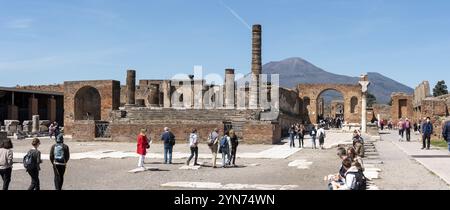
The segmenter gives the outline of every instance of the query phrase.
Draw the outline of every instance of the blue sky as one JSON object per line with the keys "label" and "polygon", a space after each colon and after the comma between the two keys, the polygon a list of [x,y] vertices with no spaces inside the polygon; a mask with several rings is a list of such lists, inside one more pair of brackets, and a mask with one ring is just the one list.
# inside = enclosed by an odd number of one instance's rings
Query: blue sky
{"label": "blue sky", "polygon": [[137,69],[138,79],[164,79],[178,73],[192,73],[194,65],[202,65],[206,73],[223,73],[225,68],[231,67],[242,73],[249,73],[251,54],[251,32],[247,25],[258,23],[263,25],[263,63],[280,60],[291,57],[301,57],[326,70],[334,73],[357,76],[364,72],[378,72],[414,88],[423,80],[429,80],[432,86],[440,79],[449,79],[450,61],[450,1],[384,0],[230,0],[71,0],[64,1],[52,0],[0,0],[0,86],[8,86],[34,84],[50,84],[73,80],[115,79],[124,82],[127,69]]}

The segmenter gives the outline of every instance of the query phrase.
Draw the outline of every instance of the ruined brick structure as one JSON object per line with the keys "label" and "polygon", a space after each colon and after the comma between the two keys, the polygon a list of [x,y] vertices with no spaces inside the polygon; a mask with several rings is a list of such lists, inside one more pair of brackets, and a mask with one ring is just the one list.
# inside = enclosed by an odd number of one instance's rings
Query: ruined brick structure
{"label": "ruined brick structure", "polygon": [[374,118],[378,120],[381,120],[388,121],[392,119],[391,112],[391,106],[386,104],[375,104],[372,106],[373,112],[372,116],[368,114],[368,120],[372,120],[372,118]]}
{"label": "ruined brick structure", "polygon": [[317,101],[322,93],[328,90],[334,90],[341,93],[344,99],[343,104],[344,102],[344,121],[348,123],[361,123],[361,85],[339,84],[299,84],[298,87],[299,97],[301,101],[301,115],[308,121],[312,123],[317,123],[318,115],[318,105]]}
{"label": "ruined brick structure", "polygon": [[392,120],[395,124],[396,123],[401,119],[410,118],[408,119],[413,119],[413,95],[411,95],[404,93],[403,93],[396,92],[391,95],[392,100],[391,113]]}

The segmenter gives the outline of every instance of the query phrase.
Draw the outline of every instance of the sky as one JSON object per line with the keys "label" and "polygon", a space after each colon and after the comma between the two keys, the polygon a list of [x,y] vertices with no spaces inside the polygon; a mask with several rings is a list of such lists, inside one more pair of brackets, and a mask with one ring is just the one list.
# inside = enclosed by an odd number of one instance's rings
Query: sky
{"label": "sky", "polygon": [[124,84],[127,69],[137,69],[137,79],[168,79],[179,73],[192,73],[195,65],[203,66],[204,74],[215,73],[223,75],[225,68],[234,68],[239,73],[245,74],[251,71],[251,24],[261,24],[263,28],[263,63],[294,57],[300,57],[329,72],[353,76],[368,72],[378,72],[413,88],[424,80],[428,80],[433,87],[438,80],[449,79],[450,68],[450,1],[445,0],[244,0],[69,0],[65,1],[53,0],[0,0],[0,86],[54,84],[66,81],[114,79]]}

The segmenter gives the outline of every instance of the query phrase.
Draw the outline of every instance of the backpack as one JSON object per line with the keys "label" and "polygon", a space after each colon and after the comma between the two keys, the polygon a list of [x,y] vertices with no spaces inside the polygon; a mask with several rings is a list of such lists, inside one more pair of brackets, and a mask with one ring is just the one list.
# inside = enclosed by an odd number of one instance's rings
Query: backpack
{"label": "backpack", "polygon": [[24,156],[23,161],[23,165],[25,169],[30,170],[36,168],[36,159],[35,161],[31,152],[31,150]]}
{"label": "backpack", "polygon": [[350,189],[353,190],[366,190],[367,188],[367,179],[362,172],[358,172],[354,173],[351,173],[355,175],[355,177],[351,185]]}
{"label": "backpack", "polygon": [[55,145],[54,150],[54,161],[58,163],[65,163],[64,150],[63,144],[59,143]]}
{"label": "backpack", "polygon": [[220,148],[223,149],[227,149],[229,145],[228,144],[227,136],[223,136],[221,140],[220,141]]}
{"label": "backpack", "polygon": [[324,139],[325,137],[324,132],[320,132],[319,139]]}

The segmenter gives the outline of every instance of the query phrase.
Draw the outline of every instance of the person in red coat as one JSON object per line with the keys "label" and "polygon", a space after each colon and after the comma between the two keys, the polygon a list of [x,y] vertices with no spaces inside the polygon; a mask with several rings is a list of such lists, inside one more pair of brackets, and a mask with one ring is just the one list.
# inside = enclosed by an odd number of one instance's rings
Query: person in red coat
{"label": "person in red coat", "polygon": [[140,156],[139,155],[138,167],[144,168],[144,161],[147,150],[148,149],[150,148],[149,140],[146,135],[147,131],[147,129],[141,129],[140,133],[137,138],[137,152]]}

